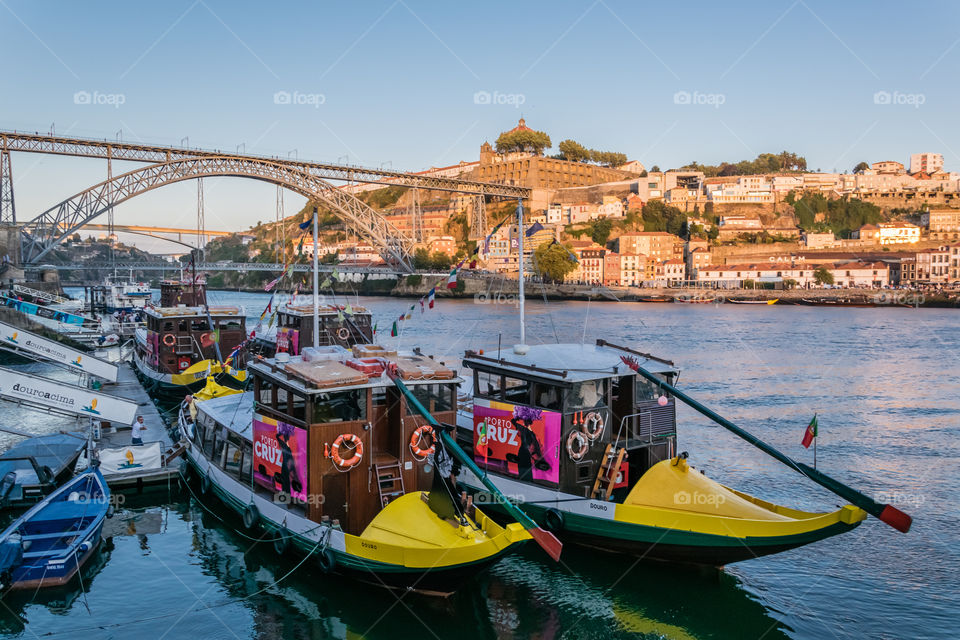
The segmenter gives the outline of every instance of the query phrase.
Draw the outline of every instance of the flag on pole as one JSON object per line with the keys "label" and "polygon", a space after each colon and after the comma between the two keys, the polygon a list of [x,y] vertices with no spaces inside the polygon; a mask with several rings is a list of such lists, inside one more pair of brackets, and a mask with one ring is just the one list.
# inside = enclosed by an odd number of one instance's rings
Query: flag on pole
{"label": "flag on pole", "polygon": [[427,300],[428,298],[428,307],[433,310],[435,303],[435,296],[436,290],[434,286],[428,293]]}
{"label": "flag on pole", "polygon": [[545,228],[538,220],[528,228],[525,232],[525,237],[530,237],[539,231]]}
{"label": "flag on pole", "polygon": [[456,288],[457,284],[457,268],[453,268],[450,273],[447,280],[447,288],[452,289]]}
{"label": "flag on pole", "polygon": [[809,448],[818,434],[818,423],[816,413],[815,415],[807,427],[803,436],[802,444],[805,448]]}

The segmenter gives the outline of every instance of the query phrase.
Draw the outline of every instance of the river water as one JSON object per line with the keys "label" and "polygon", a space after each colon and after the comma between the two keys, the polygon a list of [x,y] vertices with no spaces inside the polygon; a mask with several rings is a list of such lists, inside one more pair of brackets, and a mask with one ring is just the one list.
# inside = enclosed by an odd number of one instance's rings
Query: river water
{"label": "river water", "polygon": [[[591,342],[599,337],[674,360],[682,369],[679,387],[788,454],[809,462],[813,456],[799,444],[812,414],[819,414],[818,468],[863,491],[892,503],[914,516],[914,527],[906,536],[871,518],[853,532],[782,554],[731,565],[722,571],[693,571],[641,564],[624,557],[566,547],[559,565],[530,544],[446,601],[400,594],[327,578],[310,566],[276,558],[270,544],[256,544],[232,530],[237,521],[221,509],[172,490],[131,499],[112,526],[120,528],[85,573],[83,588],[0,601],[0,633],[3,637],[126,638],[164,637],[231,638],[612,638],[953,638],[960,608],[958,498],[960,487],[960,364],[960,332],[956,310],[563,302],[546,304],[534,298],[527,303],[527,342]],[[782,504],[813,510],[831,510],[840,500],[693,412],[679,408],[679,447],[689,452],[692,463],[726,484]],[[510,345],[518,340],[517,308],[509,298],[501,303],[439,300],[435,309],[420,313],[418,304],[399,339],[389,339],[389,325],[412,301],[386,298],[351,299],[370,308],[382,331],[379,341],[455,359],[465,350]],[[39,433],[67,425],[61,420],[3,406],[0,421]],[[267,302],[266,294],[211,292],[211,303],[243,304],[254,318]]]}

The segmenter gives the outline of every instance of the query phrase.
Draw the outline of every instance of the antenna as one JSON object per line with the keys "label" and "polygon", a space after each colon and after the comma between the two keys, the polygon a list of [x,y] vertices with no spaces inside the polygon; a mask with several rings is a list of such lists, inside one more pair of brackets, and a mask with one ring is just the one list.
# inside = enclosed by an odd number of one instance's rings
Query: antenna
{"label": "antenna", "polygon": [[518,355],[524,355],[529,351],[529,347],[525,342],[525,297],[524,288],[525,284],[524,261],[524,238],[525,234],[524,229],[522,200],[518,199],[517,207],[518,229],[518,293],[520,324],[520,340],[518,344],[514,345],[514,353]]}

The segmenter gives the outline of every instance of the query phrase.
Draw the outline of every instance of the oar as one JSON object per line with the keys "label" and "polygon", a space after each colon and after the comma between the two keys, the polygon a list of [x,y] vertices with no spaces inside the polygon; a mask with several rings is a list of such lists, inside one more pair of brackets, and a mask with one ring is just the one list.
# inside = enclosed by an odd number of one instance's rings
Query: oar
{"label": "oar", "polygon": [[668,383],[641,367],[634,357],[620,356],[624,363],[643,377],[669,392],[692,408],[756,447],[834,493],[894,528],[905,533],[911,528],[912,517],[889,504],[878,503],[868,496],[805,464],[796,461],[708,408]]}
{"label": "oar", "polygon": [[541,528],[521,510],[513,504],[481,470],[457,443],[444,426],[439,423],[409,390],[394,370],[388,369],[387,373],[408,402],[434,429],[450,452],[466,466],[502,504],[506,509],[531,535],[534,539],[555,561],[559,561],[562,548],[562,543],[551,533]]}

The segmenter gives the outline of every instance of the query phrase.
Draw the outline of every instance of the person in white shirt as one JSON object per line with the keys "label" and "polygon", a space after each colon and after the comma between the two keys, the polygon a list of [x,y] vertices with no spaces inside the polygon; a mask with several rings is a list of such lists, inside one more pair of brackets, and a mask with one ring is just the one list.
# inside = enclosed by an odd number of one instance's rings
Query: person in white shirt
{"label": "person in white shirt", "polygon": [[143,435],[146,433],[147,429],[142,415],[136,417],[136,421],[132,424],[132,445],[143,445]]}

